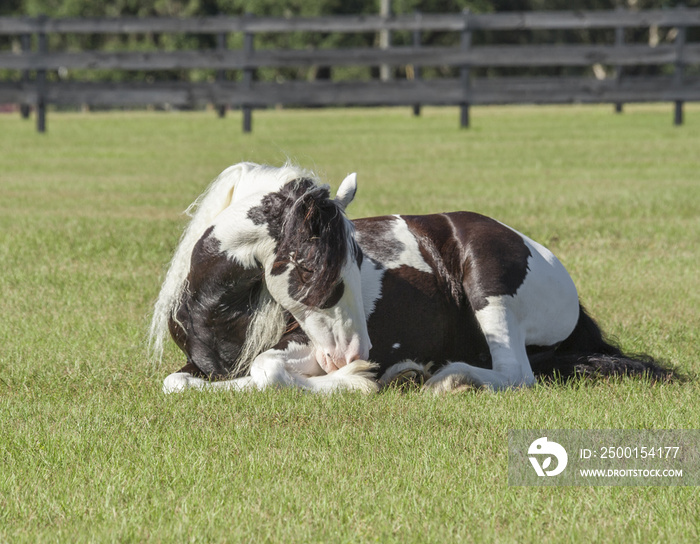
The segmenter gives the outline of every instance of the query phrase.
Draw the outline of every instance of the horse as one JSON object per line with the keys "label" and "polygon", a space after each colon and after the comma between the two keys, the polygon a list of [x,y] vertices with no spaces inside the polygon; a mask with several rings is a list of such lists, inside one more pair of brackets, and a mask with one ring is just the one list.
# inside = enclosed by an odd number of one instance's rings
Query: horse
{"label": "horse", "polygon": [[628,355],[608,339],[580,302],[575,284],[561,262],[547,248],[493,218],[465,211],[424,215],[390,215],[349,220],[345,211],[357,192],[357,176],[351,173],[341,183],[335,197],[314,173],[287,163],[282,168],[241,162],[226,169],[188,209],[191,219],[178,244],[154,308],[150,334],[154,356],[161,357],[167,332],[186,356],[186,365],[164,379],[163,390],[169,393],[186,389],[239,390],[294,387],[316,392],[347,390],[374,392],[392,383],[416,381],[436,393],[467,387],[502,389],[532,386],[538,378],[586,376],[643,375],[657,381],[671,376],[664,365],[645,355]]}

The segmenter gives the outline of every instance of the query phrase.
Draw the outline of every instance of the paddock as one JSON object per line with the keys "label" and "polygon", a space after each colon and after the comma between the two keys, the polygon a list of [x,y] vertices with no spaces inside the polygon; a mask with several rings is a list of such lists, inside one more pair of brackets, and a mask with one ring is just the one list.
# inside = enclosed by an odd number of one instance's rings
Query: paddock
{"label": "paddock", "polygon": [[[508,429],[700,428],[697,268],[700,236],[699,107],[689,103],[682,131],[668,122],[672,104],[628,105],[622,115],[611,115],[612,106],[485,107],[473,109],[470,131],[455,130],[458,108],[425,108],[419,119],[400,109],[256,111],[256,131],[241,135],[239,113],[213,123],[210,113],[52,113],[51,131],[41,135],[17,115],[2,116],[0,136],[0,256],[0,314],[0,451],[5,469],[0,480],[0,540],[164,540],[385,541],[424,542],[453,540],[555,542],[564,534],[580,541],[697,540],[698,494],[690,487],[607,487],[539,489],[507,486]],[[181,353],[169,343],[159,367],[147,362],[146,334],[150,311],[185,218],[181,212],[225,166],[243,160],[279,165],[288,158],[323,175],[335,188],[348,172],[358,172],[359,193],[348,214],[353,217],[466,209],[497,218],[553,249],[573,276],[585,305],[627,351],[650,353],[690,376],[686,382],[658,385],[632,380],[537,385],[531,389],[498,393],[471,390],[439,397],[392,389],[377,395],[316,396],[290,391],[164,396],[161,391],[162,378],[181,364]]]}

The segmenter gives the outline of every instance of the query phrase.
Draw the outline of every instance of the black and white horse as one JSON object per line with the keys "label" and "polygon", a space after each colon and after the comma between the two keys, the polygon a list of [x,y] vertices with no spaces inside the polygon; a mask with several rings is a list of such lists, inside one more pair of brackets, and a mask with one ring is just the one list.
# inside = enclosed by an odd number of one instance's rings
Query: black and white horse
{"label": "black and white horse", "polygon": [[356,193],[356,175],[347,176],[335,196],[309,172],[290,165],[278,168],[242,162],[225,170],[192,206],[192,219],[178,244],[155,308],[150,332],[156,354],[161,354],[167,331],[187,356],[187,364],[163,382],[166,393],[190,388],[239,390],[287,385],[320,392],[342,389],[371,391],[400,378],[417,377],[436,393],[465,385],[486,386],[495,389],[533,385],[536,375],[615,374],[645,374],[662,379],[668,372],[648,357],[629,357],[605,340],[599,328],[581,307],[573,281],[559,260],[543,246],[493,219],[467,211],[420,216],[382,216],[349,221],[344,212]]}

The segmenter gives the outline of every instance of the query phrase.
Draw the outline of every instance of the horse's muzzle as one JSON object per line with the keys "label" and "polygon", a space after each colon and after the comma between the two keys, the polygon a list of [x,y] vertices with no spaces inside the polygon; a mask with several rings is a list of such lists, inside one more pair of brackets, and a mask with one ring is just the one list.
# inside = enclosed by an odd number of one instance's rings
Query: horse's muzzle
{"label": "horse's muzzle", "polygon": [[356,360],[367,360],[369,356],[369,352],[371,348],[371,342],[368,341],[368,345],[364,346],[362,341],[358,338],[354,338],[347,347],[347,348],[341,351],[337,350],[325,350],[321,348],[317,348],[316,353],[317,362],[326,373],[332,372]]}

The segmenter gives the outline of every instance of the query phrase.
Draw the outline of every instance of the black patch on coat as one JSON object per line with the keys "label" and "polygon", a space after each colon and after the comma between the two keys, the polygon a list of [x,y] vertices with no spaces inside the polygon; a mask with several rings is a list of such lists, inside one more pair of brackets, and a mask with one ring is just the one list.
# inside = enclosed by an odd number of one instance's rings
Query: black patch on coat
{"label": "black patch on coat", "polygon": [[462,306],[465,300],[464,289],[462,284],[463,270],[463,254],[460,242],[455,238],[452,226],[448,218],[440,213],[434,215],[412,216],[401,216],[412,235],[416,238],[421,256],[426,263],[432,270],[440,289],[448,293],[458,306]]}
{"label": "black patch on coat", "polygon": [[345,288],[344,287],[344,282],[341,280],[336,286],[333,290],[329,297],[324,301],[320,307],[322,309],[327,309],[331,308],[337,304],[343,296]]}
{"label": "black patch on coat", "polygon": [[[381,365],[380,374],[394,364],[409,359],[425,364],[433,363],[433,371],[449,361],[466,361],[478,366],[489,367],[491,359],[487,344],[464,292],[461,280],[463,273],[461,246],[455,238],[451,222],[441,215],[401,216],[410,231],[416,238],[421,255],[433,272],[426,272],[407,266],[388,269],[382,263],[395,263],[404,245],[393,238],[393,222],[399,219],[391,216],[354,220],[359,243],[376,268],[384,268],[380,297],[375,303],[375,308],[368,320],[368,330],[372,344],[369,358]],[[379,242],[374,233],[379,233]]]}
{"label": "black patch on coat", "polygon": [[302,178],[285,184],[280,190],[264,196],[260,205],[251,209],[247,216],[258,225],[266,224],[269,234],[277,243],[275,259],[271,272],[274,276],[283,274],[292,266],[289,287],[289,296],[308,306],[319,307],[333,297],[333,293],[337,288],[350,249],[357,259],[358,249],[348,230],[350,226],[341,207],[331,198],[327,186],[318,186],[313,180]]}
{"label": "black patch on coat", "polygon": [[262,288],[263,273],[261,268],[244,268],[220,252],[220,241],[211,235],[212,226],[203,235],[193,249],[187,287],[181,296],[179,305],[169,323],[170,332],[177,345],[186,353],[188,366],[193,365],[209,378],[236,378],[231,373],[239,356],[244,343],[247,329],[256,308],[255,304]]}
{"label": "black patch on coat", "polygon": [[301,346],[308,345],[312,345],[307,335],[301,328],[293,317],[289,316],[289,321],[287,330],[280,340],[272,349],[283,351],[287,350],[292,342]]}
{"label": "black patch on coat", "polygon": [[443,215],[449,218],[454,228],[455,235],[462,247],[464,267],[463,282],[466,294],[475,312],[488,305],[488,296],[514,296],[526,278],[528,271],[528,261],[532,254],[521,236],[506,226],[490,218],[472,212],[456,212]]}

